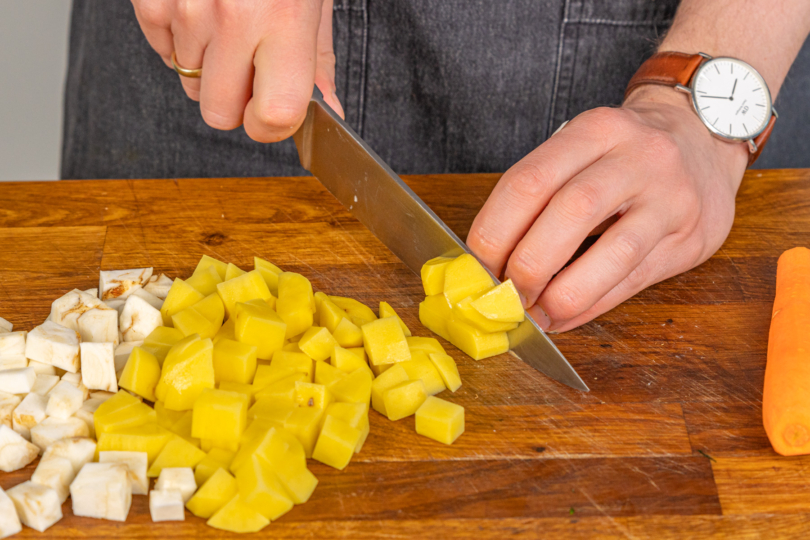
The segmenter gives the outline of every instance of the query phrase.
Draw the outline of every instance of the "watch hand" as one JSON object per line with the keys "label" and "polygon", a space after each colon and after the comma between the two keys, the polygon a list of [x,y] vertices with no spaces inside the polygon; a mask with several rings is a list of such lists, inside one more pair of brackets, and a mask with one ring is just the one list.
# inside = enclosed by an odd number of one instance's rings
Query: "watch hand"
{"label": "watch hand", "polygon": [[737,79],[735,79],[735,80],[732,91],[731,96],[729,99],[732,99],[734,95],[736,89]]}
{"label": "watch hand", "polygon": [[724,99],[731,99],[730,97],[722,96],[700,96],[701,99],[704,98]]}

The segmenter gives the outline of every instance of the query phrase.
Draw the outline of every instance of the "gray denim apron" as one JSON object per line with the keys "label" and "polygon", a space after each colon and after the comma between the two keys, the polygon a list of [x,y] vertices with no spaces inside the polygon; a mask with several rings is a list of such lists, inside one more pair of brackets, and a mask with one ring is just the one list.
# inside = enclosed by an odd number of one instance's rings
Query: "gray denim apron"
{"label": "gray denim apron", "polygon": [[[335,0],[334,21],[337,90],[350,125],[399,173],[479,172],[504,171],[541,143],[564,121],[595,106],[620,104],[625,85],[640,64],[649,56],[673,19],[679,0]],[[270,145],[252,142],[241,128],[230,132],[215,131],[202,122],[197,104],[187,99],[175,74],[162,63],[141,34],[129,0],[74,0],[66,90],[62,178],[241,177],[303,175],[292,140]],[[810,167],[810,47],[806,43],[775,105],[782,115],[757,167]]]}

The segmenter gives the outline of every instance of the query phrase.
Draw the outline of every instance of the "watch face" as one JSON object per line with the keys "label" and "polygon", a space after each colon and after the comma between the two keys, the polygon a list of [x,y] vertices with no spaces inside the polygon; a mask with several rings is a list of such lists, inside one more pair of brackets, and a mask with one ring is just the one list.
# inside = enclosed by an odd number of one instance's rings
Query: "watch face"
{"label": "watch face", "polygon": [[771,98],[765,81],[755,69],[746,63],[733,58],[715,58],[704,63],[696,73],[692,84],[694,105],[698,114],[711,131],[725,138],[736,140],[746,140],[754,137],[764,130],[770,119],[772,112]]}

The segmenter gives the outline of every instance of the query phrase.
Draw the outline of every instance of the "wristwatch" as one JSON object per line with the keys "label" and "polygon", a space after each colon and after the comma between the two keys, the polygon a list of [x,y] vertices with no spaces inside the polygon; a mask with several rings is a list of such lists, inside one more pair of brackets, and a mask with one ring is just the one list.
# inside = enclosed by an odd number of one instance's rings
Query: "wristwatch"
{"label": "wristwatch", "polygon": [[699,118],[714,136],[726,141],[747,143],[749,150],[749,167],[758,158],[772,131],[777,116],[766,81],[753,67],[741,60],[729,57],[712,57],[704,53],[688,54],[677,52],[660,52],[645,61],[630,81],[625,92],[625,100],[636,87],[645,84],[654,84],[670,86],[691,96],[692,105]]}

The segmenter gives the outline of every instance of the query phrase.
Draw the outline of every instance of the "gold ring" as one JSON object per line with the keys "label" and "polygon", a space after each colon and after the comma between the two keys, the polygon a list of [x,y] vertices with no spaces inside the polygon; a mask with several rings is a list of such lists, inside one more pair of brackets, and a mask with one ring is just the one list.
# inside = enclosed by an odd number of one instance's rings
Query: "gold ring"
{"label": "gold ring", "polygon": [[178,65],[176,57],[176,52],[172,52],[171,58],[173,67],[174,69],[179,75],[190,78],[200,78],[202,73],[202,68],[194,69],[187,69],[182,67]]}

